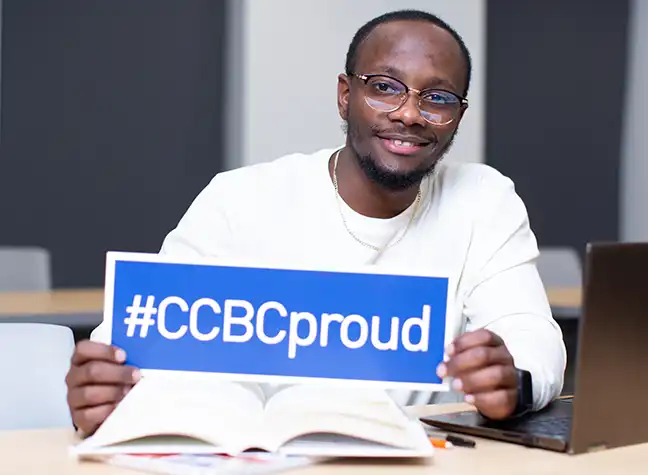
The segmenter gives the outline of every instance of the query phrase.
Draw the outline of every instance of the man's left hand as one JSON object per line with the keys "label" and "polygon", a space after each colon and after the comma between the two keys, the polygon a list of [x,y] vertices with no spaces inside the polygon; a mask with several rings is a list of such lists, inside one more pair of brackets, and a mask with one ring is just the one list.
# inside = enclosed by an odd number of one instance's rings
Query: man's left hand
{"label": "man's left hand", "polygon": [[464,334],[459,337],[448,347],[447,352],[449,357],[448,361],[439,365],[437,372],[440,378],[449,377],[454,377],[453,390],[464,392],[466,402],[472,404],[485,416],[492,419],[503,419],[512,415],[516,408],[518,395],[517,374],[512,357],[501,338],[497,335],[485,329],[482,329]]}

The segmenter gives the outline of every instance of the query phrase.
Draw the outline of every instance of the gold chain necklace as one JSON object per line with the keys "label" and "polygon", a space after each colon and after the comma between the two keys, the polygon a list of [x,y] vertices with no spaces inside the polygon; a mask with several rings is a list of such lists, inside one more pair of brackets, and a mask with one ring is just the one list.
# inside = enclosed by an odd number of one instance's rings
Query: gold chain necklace
{"label": "gold chain necklace", "polygon": [[410,217],[410,219],[406,227],[400,237],[395,241],[391,243],[388,241],[386,245],[380,247],[366,242],[359,238],[349,227],[342,210],[341,203],[342,199],[339,192],[337,178],[337,169],[338,159],[341,149],[336,152],[334,159],[333,178],[333,183],[336,194],[336,197],[338,201],[338,207],[341,218],[346,230],[351,237],[360,244],[376,251],[381,252],[399,243],[407,233],[413,221],[418,209],[421,198],[421,189],[419,186],[415,201],[414,209]]}

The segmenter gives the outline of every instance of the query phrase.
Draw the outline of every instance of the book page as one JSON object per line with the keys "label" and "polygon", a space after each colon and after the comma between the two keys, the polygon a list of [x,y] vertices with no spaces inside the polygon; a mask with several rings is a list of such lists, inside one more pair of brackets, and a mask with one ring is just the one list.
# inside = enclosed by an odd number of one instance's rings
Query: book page
{"label": "book page", "polygon": [[135,441],[128,446],[136,445],[139,439],[143,448],[158,445],[156,439],[166,444],[173,442],[168,436],[183,436],[205,442],[227,451],[230,446],[236,451],[246,444],[256,431],[256,427],[263,418],[263,401],[260,396],[242,384],[215,379],[196,377],[147,375],[135,386],[95,433],[79,445],[79,451],[125,442]]}
{"label": "book page", "polygon": [[[267,402],[262,434],[265,445],[270,450],[277,450],[283,445],[297,438],[308,439],[316,435],[320,444],[323,440],[339,444],[365,441],[403,449],[417,449],[429,446],[424,430],[391,399],[386,391],[369,388],[357,388],[308,384],[285,389],[276,394]],[[322,439],[321,434],[332,434],[340,437]]]}

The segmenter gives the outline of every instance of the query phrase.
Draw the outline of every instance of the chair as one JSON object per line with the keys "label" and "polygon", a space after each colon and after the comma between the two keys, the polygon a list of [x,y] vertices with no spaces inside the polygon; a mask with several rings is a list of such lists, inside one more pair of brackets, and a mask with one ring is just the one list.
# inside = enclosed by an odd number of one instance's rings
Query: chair
{"label": "chair", "polygon": [[51,288],[51,262],[50,253],[45,249],[38,247],[31,247],[5,246],[0,248],[0,292],[41,291],[49,291]]}
{"label": "chair", "polygon": [[[545,288],[559,288],[582,287],[582,266],[580,258],[578,254],[574,249],[567,247],[539,247],[540,254],[537,263],[537,268]],[[566,317],[577,317],[581,311],[571,308],[554,309],[554,313]]]}
{"label": "chair", "polygon": [[38,429],[62,427],[73,427],[67,403],[67,392],[65,377],[69,368],[74,346],[73,332],[67,327],[49,324],[29,323],[0,323],[0,382],[0,430],[29,429]]}
{"label": "chair", "polygon": [[537,267],[544,284],[547,287],[580,287],[582,284],[582,268],[580,258],[574,249],[567,247],[541,247]]}

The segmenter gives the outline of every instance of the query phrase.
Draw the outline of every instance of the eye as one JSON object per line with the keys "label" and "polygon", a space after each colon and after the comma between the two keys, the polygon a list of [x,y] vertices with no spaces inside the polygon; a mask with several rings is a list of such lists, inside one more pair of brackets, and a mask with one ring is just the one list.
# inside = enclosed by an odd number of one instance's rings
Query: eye
{"label": "eye", "polygon": [[457,97],[450,93],[443,91],[428,91],[422,98],[427,102],[436,105],[454,105],[459,102]]}
{"label": "eye", "polygon": [[377,77],[370,80],[369,85],[370,90],[375,94],[382,95],[396,95],[401,94],[403,90],[403,86],[394,81],[389,80],[388,78],[381,77]]}
{"label": "eye", "polygon": [[397,90],[390,84],[386,82],[377,82],[373,85],[377,92],[392,94],[397,93]]}

